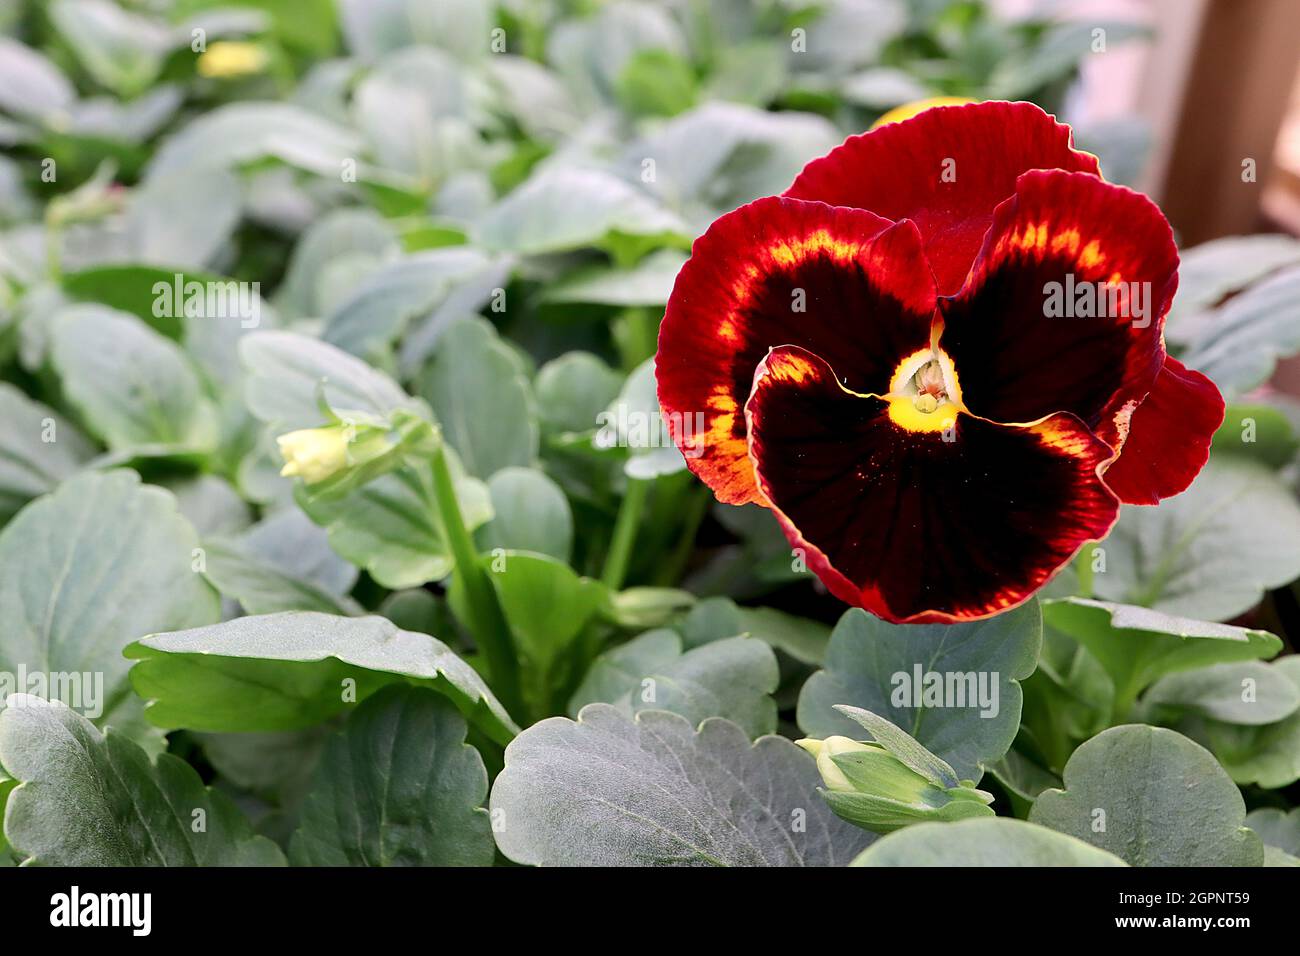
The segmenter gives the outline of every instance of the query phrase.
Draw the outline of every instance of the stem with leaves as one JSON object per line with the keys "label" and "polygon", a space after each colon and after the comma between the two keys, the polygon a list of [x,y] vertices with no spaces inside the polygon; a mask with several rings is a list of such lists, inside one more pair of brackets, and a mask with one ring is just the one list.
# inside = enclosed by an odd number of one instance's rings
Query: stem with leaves
{"label": "stem with leaves", "polygon": [[508,712],[518,720],[525,719],[520,683],[519,668],[512,636],[494,588],[463,519],[455,491],[455,485],[447,461],[444,444],[440,441],[431,458],[433,484],[439,518],[455,564],[455,571],[464,591],[470,628],[488,666],[489,681],[496,695]]}
{"label": "stem with leaves", "polygon": [[629,477],[625,494],[617,515],[613,534],[601,577],[602,582],[616,591],[622,587],[630,563],[631,551],[646,503],[651,481]]}
{"label": "stem with leaves", "polygon": [[710,490],[702,484],[693,484],[687,491],[688,498],[684,510],[685,514],[680,535],[671,553],[663,564],[655,583],[661,586],[672,586],[678,583],[684,573],[693,551],[697,533],[708,512],[709,506],[714,499]]}

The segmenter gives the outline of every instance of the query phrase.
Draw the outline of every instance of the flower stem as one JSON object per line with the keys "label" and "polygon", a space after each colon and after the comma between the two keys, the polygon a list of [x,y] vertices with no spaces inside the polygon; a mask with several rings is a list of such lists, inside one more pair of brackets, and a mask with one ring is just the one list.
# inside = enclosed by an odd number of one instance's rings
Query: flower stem
{"label": "flower stem", "polygon": [[1085,598],[1092,598],[1094,586],[1092,560],[1092,546],[1096,542],[1087,542],[1080,551],[1075,561],[1075,568],[1078,581],[1078,590],[1080,595]]}
{"label": "flower stem", "polygon": [[518,720],[524,718],[518,664],[511,632],[497,598],[495,590],[462,517],[442,442],[431,457],[433,485],[439,516],[465,596],[469,618],[468,624],[488,666],[489,682],[505,709]]}
{"label": "flower stem", "polygon": [[680,535],[668,559],[656,579],[656,583],[662,586],[673,586],[679,581],[690,559],[697,533],[708,511],[713,496],[705,486],[694,483],[688,490],[688,500],[685,506],[685,514]]}
{"label": "flower stem", "polygon": [[612,537],[601,578],[602,582],[615,591],[622,587],[630,561],[631,551],[646,501],[651,481],[628,477],[626,491],[618,512]]}

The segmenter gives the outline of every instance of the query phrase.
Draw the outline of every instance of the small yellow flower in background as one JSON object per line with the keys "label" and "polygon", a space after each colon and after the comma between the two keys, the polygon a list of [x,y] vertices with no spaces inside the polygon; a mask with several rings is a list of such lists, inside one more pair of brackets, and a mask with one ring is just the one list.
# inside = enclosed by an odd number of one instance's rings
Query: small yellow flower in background
{"label": "small yellow flower in background", "polygon": [[887,112],[877,119],[871,128],[874,129],[890,123],[899,122],[913,117],[933,107],[964,105],[978,102],[969,98],[953,96],[941,96],[915,101],[901,105]]}
{"label": "small yellow flower in background", "polygon": [[831,759],[838,754],[869,751],[885,751],[876,745],[859,742],[843,736],[830,736],[823,740],[805,738],[795,742],[809,753],[816,759],[818,770],[827,789],[842,792],[856,792],[855,788]]}
{"label": "small yellow flower in background", "polygon": [[299,430],[287,433],[276,438],[279,450],[286,463],[279,474],[288,477],[301,477],[308,484],[320,482],[339,472],[348,465],[349,434],[345,427],[338,425]]}
{"label": "small yellow flower in background", "polygon": [[211,78],[234,78],[259,73],[266,67],[269,59],[265,49],[260,45],[248,42],[226,41],[219,41],[211,44],[205,53],[200,55],[197,62],[197,70],[200,75]]}

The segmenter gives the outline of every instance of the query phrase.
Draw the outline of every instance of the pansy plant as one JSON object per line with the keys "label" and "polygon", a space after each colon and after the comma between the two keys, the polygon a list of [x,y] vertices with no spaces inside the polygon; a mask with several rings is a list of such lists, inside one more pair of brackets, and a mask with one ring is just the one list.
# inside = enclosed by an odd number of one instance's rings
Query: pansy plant
{"label": "pansy plant", "polygon": [[791,542],[835,596],[893,622],[953,622],[995,615],[1028,599],[1088,541],[1105,538],[1123,502],[1149,505],[1185,489],[1204,464],[1224,407],[1215,385],[1166,354],[1161,330],[1177,285],[1178,256],[1169,224],[1150,199],[1101,178],[1096,157],[1073,148],[1070,129],[1030,103],[987,103],[938,107],[852,138],[807,166],[782,196],[759,199],[719,218],[697,242],[675,285],[661,329],[657,363],[660,402],[689,467],[726,503],[770,507]]}

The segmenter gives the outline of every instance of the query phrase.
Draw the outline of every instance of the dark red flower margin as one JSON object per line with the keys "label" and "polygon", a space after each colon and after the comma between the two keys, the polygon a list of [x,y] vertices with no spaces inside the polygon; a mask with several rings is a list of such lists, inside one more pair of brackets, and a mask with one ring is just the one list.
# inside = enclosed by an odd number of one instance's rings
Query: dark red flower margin
{"label": "dark red flower margin", "polygon": [[[1168,223],[1147,197],[1101,179],[1095,156],[1072,148],[1070,129],[1030,103],[988,103],[936,108],[853,138],[805,168],[784,196],[759,199],[720,218],[697,240],[672,292],[660,333],[657,368],[661,407],[690,467],[725,503],[769,506],[810,567],[838,597],[895,623],[948,622],[988,617],[1023,602],[1089,541],[1106,537],[1122,502],[1149,505],[1185,489],[1202,467],[1225,408],[1214,383],[1165,354],[1162,329],[1177,283],[1178,255]],[[1053,317],[1044,303],[1056,282],[1069,303],[1086,284],[1096,291],[1093,316]]]}

